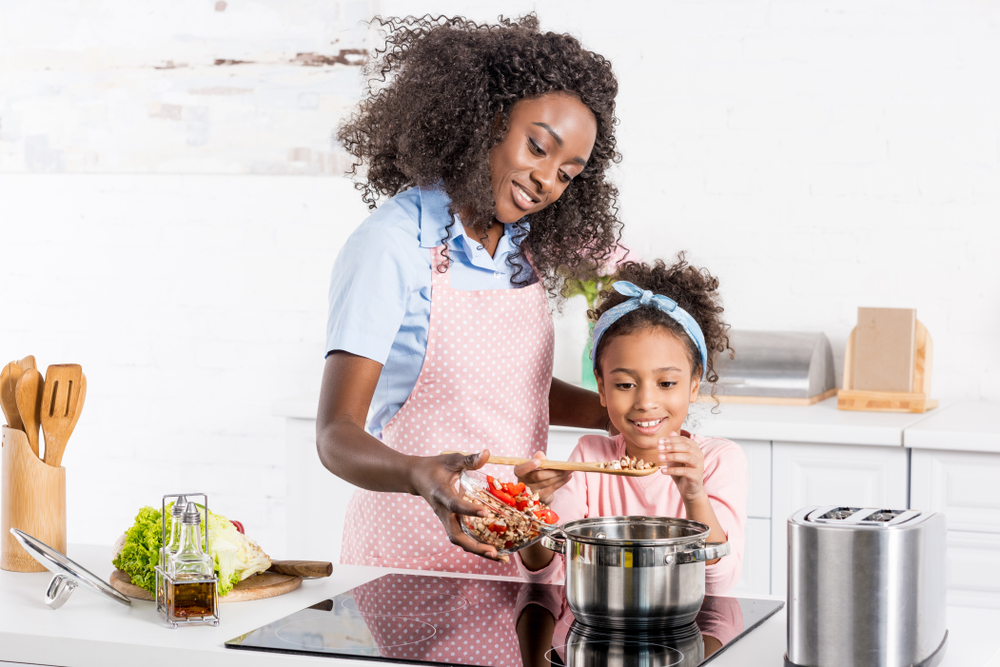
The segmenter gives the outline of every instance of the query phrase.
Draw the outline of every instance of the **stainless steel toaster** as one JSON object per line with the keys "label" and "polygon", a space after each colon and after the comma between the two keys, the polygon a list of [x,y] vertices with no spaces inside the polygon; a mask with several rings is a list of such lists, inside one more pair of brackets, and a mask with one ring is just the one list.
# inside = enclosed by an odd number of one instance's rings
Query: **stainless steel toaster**
{"label": "stainless steel toaster", "polygon": [[943,658],[947,638],[945,562],[946,522],[943,514],[908,510],[827,506],[802,508],[788,519],[787,651],[784,659],[787,667],[933,667]]}

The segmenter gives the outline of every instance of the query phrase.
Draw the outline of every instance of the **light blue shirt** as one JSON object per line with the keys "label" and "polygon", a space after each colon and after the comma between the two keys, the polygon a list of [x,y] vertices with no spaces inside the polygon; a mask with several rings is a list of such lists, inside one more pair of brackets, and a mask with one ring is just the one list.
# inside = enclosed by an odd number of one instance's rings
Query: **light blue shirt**
{"label": "light blue shirt", "polygon": [[[342,350],[379,362],[383,366],[372,401],[367,428],[376,438],[404,403],[415,385],[427,350],[431,303],[431,249],[440,245],[452,216],[448,214],[449,196],[441,189],[411,188],[386,201],[351,234],[335,261],[329,293],[329,315],[327,327],[327,353]],[[528,229],[516,230],[507,225],[492,258],[479,242],[466,236],[464,228],[456,216],[448,243],[451,262],[449,272],[452,287],[463,291],[509,289],[520,287],[510,284],[511,269],[506,258],[516,250]]]}

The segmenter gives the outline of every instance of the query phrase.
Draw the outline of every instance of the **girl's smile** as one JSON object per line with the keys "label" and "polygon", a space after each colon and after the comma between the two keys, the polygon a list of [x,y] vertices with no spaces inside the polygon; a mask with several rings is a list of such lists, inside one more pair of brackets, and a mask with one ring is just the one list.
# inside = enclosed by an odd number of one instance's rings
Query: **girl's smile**
{"label": "girl's smile", "polygon": [[697,398],[701,378],[692,377],[692,366],[686,342],[667,330],[659,327],[648,327],[628,335],[618,336],[608,341],[601,358],[601,368],[597,379],[602,405],[607,407],[611,421],[624,436],[628,455],[655,462],[659,440],[668,436],[672,432],[679,433],[688,411],[689,404]]}

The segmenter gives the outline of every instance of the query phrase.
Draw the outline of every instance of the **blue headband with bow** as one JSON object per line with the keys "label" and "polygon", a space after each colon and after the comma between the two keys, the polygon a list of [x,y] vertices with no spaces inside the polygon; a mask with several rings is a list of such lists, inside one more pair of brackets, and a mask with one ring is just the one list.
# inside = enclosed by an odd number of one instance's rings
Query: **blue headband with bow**
{"label": "blue headband with bow", "polygon": [[627,281],[618,281],[613,284],[614,289],[622,295],[633,297],[605,312],[599,319],[594,328],[592,350],[592,364],[596,371],[596,357],[600,340],[609,327],[624,315],[643,306],[652,306],[665,313],[680,324],[689,337],[695,342],[701,356],[702,379],[704,379],[707,368],[707,349],[703,333],[700,327],[690,314],[678,306],[676,302],[668,297],[644,290]]}

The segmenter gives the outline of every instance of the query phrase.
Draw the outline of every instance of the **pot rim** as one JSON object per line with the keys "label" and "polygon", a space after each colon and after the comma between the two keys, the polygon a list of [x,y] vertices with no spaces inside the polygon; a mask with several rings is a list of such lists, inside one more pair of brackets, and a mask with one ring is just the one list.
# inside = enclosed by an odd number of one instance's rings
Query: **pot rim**
{"label": "pot rim", "polygon": [[[707,540],[710,530],[709,526],[701,522],[685,519],[670,517],[629,516],[615,516],[611,517],[593,517],[576,520],[567,523],[558,528],[556,532],[562,533],[565,540],[601,546],[650,546],[655,547],[685,545]],[[611,525],[623,523],[650,523],[671,525],[698,530],[696,534],[678,537],[653,539],[630,539],[584,536],[571,532],[575,527],[590,527],[603,524]]]}

